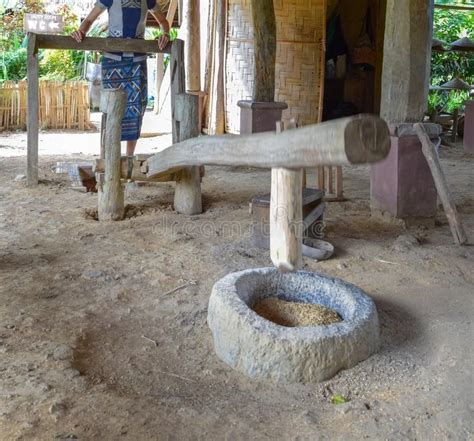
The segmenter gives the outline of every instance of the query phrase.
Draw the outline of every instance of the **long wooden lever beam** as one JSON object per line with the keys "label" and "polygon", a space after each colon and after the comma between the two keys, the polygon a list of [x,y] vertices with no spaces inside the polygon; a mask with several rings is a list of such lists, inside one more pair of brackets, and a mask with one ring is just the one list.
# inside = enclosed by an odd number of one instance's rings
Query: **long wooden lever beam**
{"label": "long wooden lever beam", "polygon": [[210,165],[249,166],[268,168],[282,167],[287,168],[306,168],[321,165],[340,165],[372,163],[384,159],[388,154],[390,147],[390,137],[387,124],[378,117],[370,115],[360,115],[343,118],[280,133],[269,132],[242,136],[223,135],[193,138],[176,144],[154,155],[147,160],[149,178],[169,170],[190,166]]}

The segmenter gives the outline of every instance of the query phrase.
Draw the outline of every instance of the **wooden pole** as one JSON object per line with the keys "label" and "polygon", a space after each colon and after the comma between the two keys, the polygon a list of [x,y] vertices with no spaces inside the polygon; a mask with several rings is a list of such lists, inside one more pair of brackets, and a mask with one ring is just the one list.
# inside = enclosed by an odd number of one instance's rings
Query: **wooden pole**
{"label": "wooden pole", "polygon": [[124,194],[121,182],[121,123],[125,111],[127,100],[126,92],[120,89],[113,90],[103,90],[101,96],[101,110],[107,114],[107,124],[105,134],[105,170],[104,183],[99,182],[98,189],[98,215],[99,221],[113,221],[122,220],[125,214],[124,201]]}
{"label": "wooden pole", "polygon": [[[270,251],[272,262],[279,271],[294,271],[298,269],[302,266],[302,239],[303,233],[302,200],[303,169],[293,170],[285,168],[273,168],[271,174],[270,227]],[[283,122],[277,122],[277,133],[283,132]]]}
{"label": "wooden pole", "polygon": [[176,97],[180,94],[185,93],[185,81],[184,58],[184,41],[177,39],[172,43],[170,63],[171,83],[171,101],[172,123],[172,139],[173,143],[179,143],[180,121],[176,117]]}
{"label": "wooden pole", "polygon": [[[174,207],[176,211],[183,214],[192,215],[202,213],[201,176],[200,167],[187,167],[176,173],[176,183],[174,199]],[[177,96],[176,105],[176,114],[180,120],[180,132],[179,137],[181,141],[199,136],[199,98],[197,95],[185,94],[181,94]]]}
{"label": "wooden pole", "polygon": [[[160,92],[162,85],[164,77],[164,54],[160,53],[156,53],[156,78],[155,83],[156,89],[156,93],[154,105],[154,113],[157,114],[160,112],[160,105],[159,107],[160,99]],[[168,22],[171,29],[178,5],[178,0],[171,0],[169,4],[166,18]]]}
{"label": "wooden pole", "polygon": [[27,186],[34,186],[38,185],[38,149],[39,127],[39,68],[38,51],[36,35],[30,33],[28,36],[28,46],[27,50],[28,56],[27,67],[28,89],[27,88],[28,104],[27,135]]}
{"label": "wooden pole", "polygon": [[200,65],[201,61],[200,54],[200,0],[184,0],[183,5],[183,18],[184,38],[185,44],[184,49],[185,53],[186,85],[186,90],[189,92],[199,92],[201,88]]}
{"label": "wooden pole", "polygon": [[414,125],[417,134],[422,144],[422,151],[427,160],[429,166],[440,198],[443,204],[444,209],[456,244],[461,245],[466,244],[468,240],[462,223],[454,203],[450,194],[446,179],[441,166],[435,147],[432,143],[423,125],[418,123]]}
{"label": "wooden pole", "polygon": [[251,0],[251,4],[253,24],[254,40],[255,68],[254,81],[253,100],[259,102],[273,102],[275,97],[275,73],[276,51],[276,21],[273,0]]}

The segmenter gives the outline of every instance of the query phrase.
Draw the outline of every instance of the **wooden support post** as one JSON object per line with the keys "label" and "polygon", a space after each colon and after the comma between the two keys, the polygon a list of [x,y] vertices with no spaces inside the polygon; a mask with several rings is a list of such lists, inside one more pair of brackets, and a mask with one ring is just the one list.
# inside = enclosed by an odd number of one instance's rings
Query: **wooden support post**
{"label": "wooden support post", "polygon": [[[185,94],[184,46],[183,40],[175,40],[172,45],[170,66],[171,68],[171,94],[173,139],[173,143],[175,143],[199,136],[200,131],[199,124],[199,97]],[[177,177],[174,202],[175,210],[181,213],[190,215],[194,214],[198,214],[202,212],[202,202],[199,167],[192,167],[181,171]]]}
{"label": "wooden support post", "polygon": [[27,68],[28,88],[27,92],[28,96],[27,141],[27,186],[34,186],[38,185],[38,148],[39,126],[39,70],[38,51],[36,35],[30,33],[28,36],[28,47],[27,51],[28,55]]}
{"label": "wooden support post", "polygon": [[174,144],[179,142],[180,126],[180,122],[176,117],[176,97],[180,94],[185,93],[185,81],[184,58],[184,44],[182,40],[177,39],[172,43],[170,65],[171,81],[171,101],[172,123],[172,140]]}
{"label": "wooden support post", "polygon": [[276,51],[276,20],[273,0],[251,0],[254,40],[255,66],[253,101],[262,102],[273,102],[275,98],[275,73]]}
{"label": "wooden support post", "polygon": [[200,0],[184,0],[183,5],[183,18],[184,38],[185,44],[184,48],[185,54],[186,82],[186,90],[189,92],[199,92],[201,89],[201,85],[200,66],[201,62],[200,51]]}
{"label": "wooden support post", "polygon": [[[160,93],[164,77],[164,53],[156,53],[156,78],[155,82],[156,90],[156,94],[154,104],[154,113],[157,114],[160,112]],[[178,0],[171,0],[169,4],[166,18],[171,29],[176,12],[178,4]]]}
{"label": "wooden support post", "polygon": [[381,117],[390,123],[422,121],[427,107],[427,101],[429,86],[431,51],[433,28],[433,0],[387,0],[383,60],[381,110]]}
{"label": "wooden support post", "polygon": [[[302,206],[302,193],[303,173],[303,169],[295,170],[283,168],[273,168],[271,178],[270,223],[270,250],[272,262],[279,271],[294,271],[298,269],[302,266],[302,243],[303,229]],[[277,125],[277,132],[280,133],[283,129],[283,125],[280,121]]]}
{"label": "wooden support post", "polygon": [[[177,212],[189,215],[198,214],[202,213],[201,174],[199,167],[187,167],[176,173],[176,185],[174,199],[174,207]],[[197,95],[185,94],[181,94],[176,97],[175,108],[175,116],[178,117],[180,130],[179,137],[182,141],[199,136],[200,131],[199,124],[199,98]]]}
{"label": "wooden support post", "polygon": [[126,92],[120,89],[113,90],[103,90],[101,97],[101,110],[107,114],[107,124],[105,134],[105,174],[103,184],[98,182],[98,215],[99,221],[112,221],[122,220],[125,214],[124,203],[124,194],[121,182],[121,123],[125,110],[127,99]]}
{"label": "wooden support post", "polygon": [[440,164],[436,150],[422,124],[418,123],[414,125],[417,134],[422,144],[422,151],[427,160],[429,166],[440,198],[443,204],[444,209],[456,244],[461,245],[466,244],[468,240],[462,223],[454,203],[450,194],[446,179]]}

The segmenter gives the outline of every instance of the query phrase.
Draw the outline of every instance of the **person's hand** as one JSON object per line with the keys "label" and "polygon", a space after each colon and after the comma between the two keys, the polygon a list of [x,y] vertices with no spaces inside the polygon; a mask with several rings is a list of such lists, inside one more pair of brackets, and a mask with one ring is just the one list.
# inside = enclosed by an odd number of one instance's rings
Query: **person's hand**
{"label": "person's hand", "polygon": [[158,39],[158,45],[160,50],[163,50],[168,43],[170,39],[168,33],[163,33]]}
{"label": "person's hand", "polygon": [[85,36],[85,33],[79,29],[71,33],[71,37],[79,43],[81,43],[83,40]]}

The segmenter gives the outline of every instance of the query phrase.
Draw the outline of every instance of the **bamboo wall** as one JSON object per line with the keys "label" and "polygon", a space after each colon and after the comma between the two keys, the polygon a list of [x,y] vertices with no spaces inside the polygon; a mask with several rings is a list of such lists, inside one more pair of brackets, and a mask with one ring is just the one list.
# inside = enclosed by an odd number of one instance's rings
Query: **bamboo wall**
{"label": "bamboo wall", "polygon": [[[89,92],[87,83],[78,81],[59,82],[49,81],[40,81],[39,92],[39,105],[40,127],[52,129],[72,129],[85,130],[90,128]],[[27,118],[27,81],[19,82],[4,82],[0,88],[0,131],[20,129],[25,130]]]}
{"label": "bamboo wall", "polygon": [[[283,115],[284,119],[296,118],[301,125],[315,123],[321,121],[324,74],[326,6],[326,0],[274,0],[277,25],[276,95],[276,101],[286,102],[290,107]],[[226,86],[225,99],[226,131],[238,134],[240,125],[240,109],[237,105],[238,100],[251,99],[253,84],[253,35],[250,0],[228,0],[227,17],[225,82]]]}

